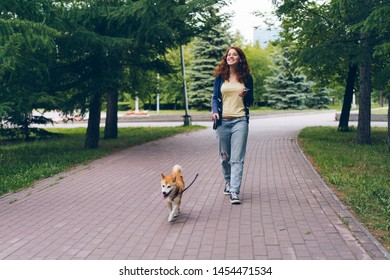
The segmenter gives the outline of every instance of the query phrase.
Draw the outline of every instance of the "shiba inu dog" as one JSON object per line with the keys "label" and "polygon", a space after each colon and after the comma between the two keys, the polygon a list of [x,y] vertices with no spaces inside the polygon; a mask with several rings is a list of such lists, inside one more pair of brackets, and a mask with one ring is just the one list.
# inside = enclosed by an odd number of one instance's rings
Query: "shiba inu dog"
{"label": "shiba inu dog", "polygon": [[161,179],[161,185],[163,197],[167,200],[167,207],[169,211],[169,215],[168,220],[169,222],[173,222],[180,212],[180,208],[182,196],[182,193],[184,189],[184,182],[182,174],[182,169],[180,165],[173,165],[172,171],[170,175],[166,176],[161,172],[162,181]]}

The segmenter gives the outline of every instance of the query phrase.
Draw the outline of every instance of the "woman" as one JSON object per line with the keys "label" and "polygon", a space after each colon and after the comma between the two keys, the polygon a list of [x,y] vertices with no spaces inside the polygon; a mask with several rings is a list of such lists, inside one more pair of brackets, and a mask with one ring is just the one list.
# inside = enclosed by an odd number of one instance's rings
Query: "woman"
{"label": "woman", "polygon": [[216,69],[214,73],[215,78],[212,102],[212,118],[216,124],[216,133],[219,144],[219,152],[225,184],[224,194],[229,194],[231,204],[241,204],[239,196],[241,185],[248,134],[249,112],[248,107],[253,104],[253,81],[245,55],[241,49],[237,47],[230,47],[227,50]]}

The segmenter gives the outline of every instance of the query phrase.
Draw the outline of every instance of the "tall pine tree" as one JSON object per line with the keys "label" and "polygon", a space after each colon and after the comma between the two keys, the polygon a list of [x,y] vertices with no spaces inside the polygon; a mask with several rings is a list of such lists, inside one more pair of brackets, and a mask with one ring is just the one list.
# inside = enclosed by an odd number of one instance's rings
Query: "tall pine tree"
{"label": "tall pine tree", "polygon": [[50,107],[54,103],[48,91],[50,75],[49,70],[56,58],[56,41],[60,33],[53,27],[46,25],[56,20],[51,15],[52,1],[44,0],[19,0],[2,0],[0,4],[0,134],[2,127],[13,130],[12,136],[21,135],[28,141],[31,133],[39,136],[43,131],[37,128],[31,128],[30,125],[34,123],[46,123],[46,118],[32,116],[33,109]]}
{"label": "tall pine tree", "polygon": [[293,67],[291,61],[285,56],[284,51],[274,55],[272,59],[275,66],[269,66],[273,73],[273,75],[269,76],[265,81],[265,87],[268,93],[265,94],[268,106],[278,109],[302,109],[306,108],[305,103],[306,93],[309,92],[310,86],[306,82],[304,76],[299,73],[299,70]]}
{"label": "tall pine tree", "polygon": [[217,25],[208,32],[196,38],[193,43],[192,46],[194,58],[189,71],[190,84],[189,93],[189,103],[190,107],[199,110],[209,110],[211,107],[211,98],[213,90],[213,84],[214,78],[212,74],[226,50],[230,46],[231,40],[229,32],[227,32],[229,26],[223,25]]}
{"label": "tall pine tree", "polygon": [[307,96],[306,103],[307,107],[315,109],[329,109],[328,105],[331,101],[329,96],[331,91],[327,88],[326,87],[322,87],[317,91],[313,92]]}
{"label": "tall pine tree", "polygon": [[295,109],[299,110],[307,108],[306,101],[307,97],[313,95],[312,87],[314,83],[307,80],[305,75],[300,72],[300,69],[293,66],[291,61],[287,57],[285,49],[283,51],[274,55],[272,59],[275,66],[269,66],[273,73],[273,75],[269,76],[265,81],[265,87],[267,91],[265,95],[268,105],[277,109]]}

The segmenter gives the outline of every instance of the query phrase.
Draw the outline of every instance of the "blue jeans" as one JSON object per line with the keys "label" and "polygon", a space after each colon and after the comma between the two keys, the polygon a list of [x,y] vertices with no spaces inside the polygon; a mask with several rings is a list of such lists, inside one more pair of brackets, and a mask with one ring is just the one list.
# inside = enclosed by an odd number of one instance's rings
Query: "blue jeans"
{"label": "blue jeans", "polygon": [[222,167],[222,170],[225,181],[230,184],[230,192],[240,193],[241,184],[245,157],[248,134],[248,124],[245,116],[237,119],[222,119],[222,124],[217,128],[216,133],[219,144],[219,154]]}

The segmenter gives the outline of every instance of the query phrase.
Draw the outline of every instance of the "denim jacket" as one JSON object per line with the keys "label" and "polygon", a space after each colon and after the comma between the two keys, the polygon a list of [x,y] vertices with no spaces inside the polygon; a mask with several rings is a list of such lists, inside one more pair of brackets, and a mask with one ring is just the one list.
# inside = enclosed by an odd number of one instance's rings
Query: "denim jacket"
{"label": "denim jacket", "polygon": [[[212,114],[217,113],[218,113],[219,116],[218,125],[220,125],[222,121],[222,114],[223,110],[222,97],[221,89],[222,85],[224,82],[223,78],[221,76],[217,76],[214,81],[214,87],[212,101]],[[251,75],[249,75],[247,82],[243,85],[245,85],[245,87],[249,89],[244,97],[245,115],[246,113],[247,122],[249,122],[249,108],[253,103],[254,99],[253,90],[253,79]]]}

